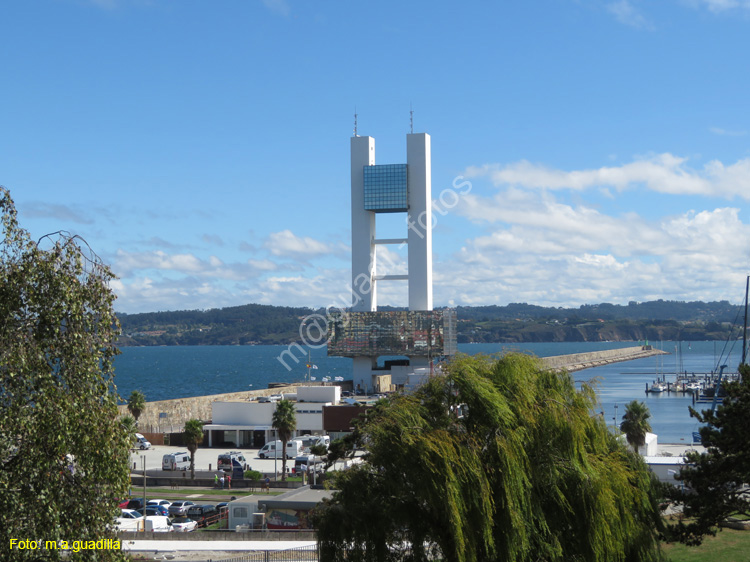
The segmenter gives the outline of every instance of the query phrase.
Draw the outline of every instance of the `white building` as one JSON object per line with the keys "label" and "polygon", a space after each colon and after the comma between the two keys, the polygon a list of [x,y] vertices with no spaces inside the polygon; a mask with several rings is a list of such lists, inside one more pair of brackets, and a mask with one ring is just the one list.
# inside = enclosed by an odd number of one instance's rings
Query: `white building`
{"label": "white building", "polygon": [[[261,447],[265,442],[277,439],[276,432],[272,426],[272,419],[276,406],[276,402],[241,401],[227,402],[217,401],[212,403],[212,423],[204,425],[203,430],[209,432],[209,447],[223,443],[232,443],[237,447]],[[301,386],[297,388],[295,405],[297,428],[293,436],[309,434],[323,434],[323,406],[340,404],[340,386]]]}

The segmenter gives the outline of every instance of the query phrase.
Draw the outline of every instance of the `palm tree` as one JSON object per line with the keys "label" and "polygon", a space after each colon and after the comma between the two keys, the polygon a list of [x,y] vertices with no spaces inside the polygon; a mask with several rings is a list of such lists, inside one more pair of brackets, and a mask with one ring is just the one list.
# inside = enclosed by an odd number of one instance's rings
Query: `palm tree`
{"label": "palm tree", "polygon": [[642,402],[634,400],[626,405],[620,428],[625,434],[627,441],[634,449],[637,454],[639,447],[645,444],[646,433],[651,431],[651,427],[648,421],[651,415],[647,406]]}
{"label": "palm tree", "polygon": [[127,407],[130,412],[135,420],[135,424],[137,425],[139,417],[145,408],[146,404],[145,395],[139,390],[133,390],[127,402]]}
{"label": "palm tree", "polygon": [[128,434],[130,446],[132,447],[135,440],[135,434],[137,431],[136,423],[133,417],[129,415],[124,415],[126,416],[122,416],[120,420],[122,425],[123,430]]}
{"label": "palm tree", "polygon": [[195,452],[199,444],[203,442],[203,423],[197,419],[190,419],[185,424],[183,432],[186,446],[191,454],[190,465],[191,475],[191,479],[194,479]]}
{"label": "palm tree", "polygon": [[296,428],[296,414],[294,404],[290,400],[283,399],[278,402],[272,418],[272,427],[277,430],[278,437],[282,444],[282,480],[286,480],[286,445]]}

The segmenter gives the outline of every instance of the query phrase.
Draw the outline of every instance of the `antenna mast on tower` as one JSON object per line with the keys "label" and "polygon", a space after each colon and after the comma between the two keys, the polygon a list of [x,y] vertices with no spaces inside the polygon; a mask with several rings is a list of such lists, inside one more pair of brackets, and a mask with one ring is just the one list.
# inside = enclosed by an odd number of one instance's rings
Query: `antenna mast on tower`
{"label": "antenna mast on tower", "polygon": [[413,112],[412,105],[410,102],[410,133],[413,134]]}
{"label": "antenna mast on tower", "polygon": [[357,127],[357,120],[358,116],[357,112],[356,107],[355,105],[354,122],[354,136],[356,137],[358,136]]}

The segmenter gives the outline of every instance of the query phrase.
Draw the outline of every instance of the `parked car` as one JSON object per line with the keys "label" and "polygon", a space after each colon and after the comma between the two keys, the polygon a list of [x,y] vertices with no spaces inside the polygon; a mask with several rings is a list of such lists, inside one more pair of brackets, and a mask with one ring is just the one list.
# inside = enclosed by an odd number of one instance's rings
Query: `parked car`
{"label": "parked car", "polygon": [[147,501],[147,506],[159,505],[164,507],[167,509],[169,508],[172,502],[168,500],[164,499],[152,499]]}
{"label": "parked car", "polygon": [[142,509],[144,506],[144,499],[142,498],[131,498],[128,502],[126,508],[127,509],[131,510],[135,510]]}
{"label": "parked car", "polygon": [[174,532],[187,532],[195,530],[198,524],[197,522],[189,518],[184,516],[173,518],[172,523],[172,527]]}
{"label": "parked car", "polygon": [[[168,517],[169,515],[168,509],[162,506],[153,505],[151,506],[147,505],[145,508],[145,516],[163,516]],[[144,510],[142,507],[141,509],[135,510],[142,515],[144,515]]]}
{"label": "parked car", "polygon": [[122,509],[126,509],[128,504],[130,500],[130,498],[126,498],[119,500],[118,506]]}
{"label": "parked car", "polygon": [[196,521],[199,527],[202,527],[214,521],[207,521],[214,518],[220,514],[214,505],[207,504],[205,505],[194,505],[189,508],[186,515],[190,518]]}
{"label": "parked car", "polygon": [[143,528],[143,516],[134,510],[127,509],[123,509],[120,516],[115,519],[116,531],[136,531]]}
{"label": "parked car", "polygon": [[128,509],[122,509],[121,514],[119,518],[126,519],[138,519],[142,517],[142,514],[141,514],[134,510]]}
{"label": "parked car", "polygon": [[170,516],[182,516],[186,515],[188,509],[196,504],[194,502],[186,500],[179,500],[172,503],[168,509]]}

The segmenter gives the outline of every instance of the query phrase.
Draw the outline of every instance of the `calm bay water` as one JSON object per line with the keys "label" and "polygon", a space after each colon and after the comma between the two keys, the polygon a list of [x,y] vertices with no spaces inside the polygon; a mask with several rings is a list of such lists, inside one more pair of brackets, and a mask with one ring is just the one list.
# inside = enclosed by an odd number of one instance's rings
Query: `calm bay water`
{"label": "calm bay water", "polygon": [[[117,386],[121,396],[126,397],[135,389],[142,390],[150,401],[233,392],[264,388],[271,382],[302,382],[307,372],[307,357],[296,354],[298,361],[286,358],[290,371],[276,359],[287,346],[187,346],[183,347],[142,347],[124,348],[115,361]],[[677,372],[702,373],[718,370],[718,364],[728,364],[727,372],[735,372],[740,359],[741,343],[730,349],[722,342],[650,342],[670,354],[593,368],[573,373],[576,381],[598,379],[597,392],[600,402],[596,412],[602,412],[609,425],[620,421],[626,403],[634,399],[645,401],[652,414],[652,425],[661,443],[690,442],[692,433],[699,425],[688,414],[688,406],[692,404],[691,395],[673,394],[645,394],[645,387],[658,377],[673,381]],[[491,354],[509,351],[529,352],[541,357],[634,346],[634,342],[588,342],[582,343],[483,344],[460,344],[459,351],[469,354]],[[326,349],[312,349],[311,361],[319,368],[311,372],[319,381],[323,376],[351,378],[351,359],[326,356]]]}

